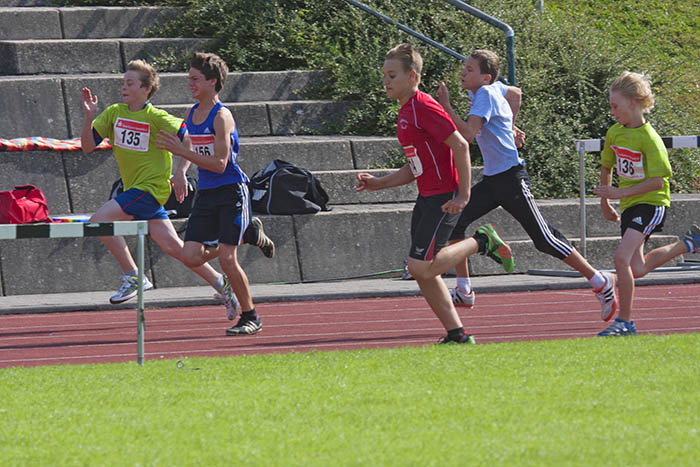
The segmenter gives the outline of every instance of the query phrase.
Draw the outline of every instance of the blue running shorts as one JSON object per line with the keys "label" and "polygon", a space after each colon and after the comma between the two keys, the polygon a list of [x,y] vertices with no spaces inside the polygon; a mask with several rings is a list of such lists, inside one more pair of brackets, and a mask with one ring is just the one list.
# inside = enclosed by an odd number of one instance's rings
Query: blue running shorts
{"label": "blue running shorts", "polygon": [[135,220],[168,219],[167,213],[163,207],[150,193],[136,188],[131,188],[118,195],[114,198],[125,213],[133,216]]}

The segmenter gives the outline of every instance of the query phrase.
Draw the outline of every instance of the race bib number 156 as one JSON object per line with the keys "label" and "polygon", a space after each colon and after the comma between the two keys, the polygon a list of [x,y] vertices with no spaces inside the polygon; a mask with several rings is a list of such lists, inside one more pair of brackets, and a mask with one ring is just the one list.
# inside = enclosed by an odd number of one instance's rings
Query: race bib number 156
{"label": "race bib number 156", "polygon": [[135,151],[144,152],[148,151],[150,132],[150,127],[148,123],[118,118],[114,126],[114,139],[113,144],[119,147]]}
{"label": "race bib number 156", "polygon": [[202,155],[209,156],[214,156],[214,146],[215,136],[210,134],[211,135],[190,135],[194,151]]}

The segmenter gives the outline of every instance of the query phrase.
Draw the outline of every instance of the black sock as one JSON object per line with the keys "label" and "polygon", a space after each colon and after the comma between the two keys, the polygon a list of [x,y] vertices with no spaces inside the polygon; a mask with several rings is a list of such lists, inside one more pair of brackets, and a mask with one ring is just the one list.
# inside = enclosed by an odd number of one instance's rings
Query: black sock
{"label": "black sock", "polygon": [[478,245],[478,252],[483,255],[486,253],[486,247],[488,242],[488,238],[486,235],[479,232],[476,232],[473,236],[473,237],[476,241]]}
{"label": "black sock", "polygon": [[458,341],[464,336],[464,331],[463,327],[462,327],[451,330],[449,330],[447,336],[449,340]]}
{"label": "black sock", "polygon": [[255,309],[253,308],[252,310],[245,312],[241,312],[241,317],[246,319],[247,320],[256,320],[258,317]]}

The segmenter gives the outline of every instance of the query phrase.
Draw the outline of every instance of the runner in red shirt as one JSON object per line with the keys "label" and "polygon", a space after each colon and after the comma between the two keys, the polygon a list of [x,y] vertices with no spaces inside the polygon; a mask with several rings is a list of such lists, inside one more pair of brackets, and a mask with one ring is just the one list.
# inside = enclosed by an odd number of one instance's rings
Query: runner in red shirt
{"label": "runner in red shirt", "polygon": [[474,338],[465,332],[448,290],[441,276],[459,262],[478,252],[491,253],[499,248],[511,250],[497,236],[492,228],[480,227],[475,236],[462,242],[447,246],[449,238],[462,210],[469,201],[471,181],[471,166],[468,145],[440,104],[429,95],[418,90],[423,58],[410,44],[400,44],[387,53],[383,67],[384,84],[388,98],[397,99],[401,105],[398,117],[397,135],[408,161],[401,169],[383,177],[375,177],[368,173],[359,173],[356,191],[385,189],[406,184],[416,180],[419,193],[412,215],[411,226],[412,241],[408,262],[409,271],[416,280],[426,301],[448,332],[442,343],[475,343]]}

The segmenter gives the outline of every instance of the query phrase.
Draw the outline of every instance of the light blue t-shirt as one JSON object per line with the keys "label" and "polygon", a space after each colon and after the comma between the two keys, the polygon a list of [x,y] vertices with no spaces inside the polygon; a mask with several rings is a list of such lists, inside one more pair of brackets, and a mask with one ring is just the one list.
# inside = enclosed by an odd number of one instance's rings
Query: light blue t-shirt
{"label": "light blue t-shirt", "polygon": [[512,111],[504,96],[507,92],[507,87],[504,83],[497,81],[492,84],[483,86],[474,94],[470,91],[471,105],[469,115],[475,115],[484,119],[480,132],[475,136],[484,160],[484,175],[495,175],[505,171],[517,165],[524,165],[524,160],[519,157],[513,134],[513,116]]}

